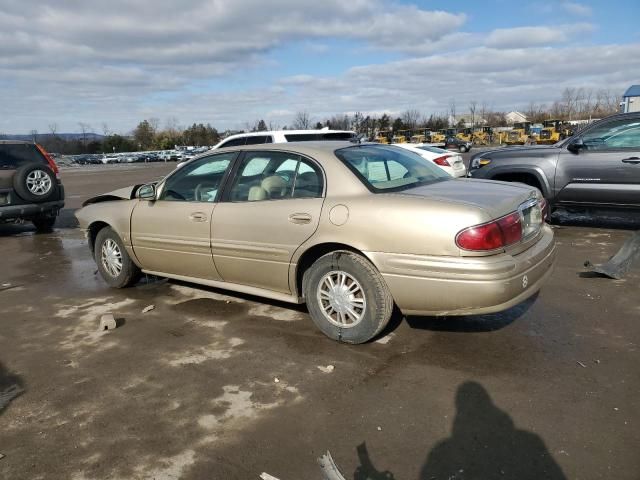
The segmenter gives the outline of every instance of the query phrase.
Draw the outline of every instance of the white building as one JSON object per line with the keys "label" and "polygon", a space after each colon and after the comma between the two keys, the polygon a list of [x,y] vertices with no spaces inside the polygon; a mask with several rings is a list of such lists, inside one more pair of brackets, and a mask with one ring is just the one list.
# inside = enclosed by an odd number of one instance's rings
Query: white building
{"label": "white building", "polygon": [[637,112],[640,111],[640,85],[633,85],[627,89],[623,96],[623,100],[620,104],[622,114],[623,113]]}
{"label": "white building", "polygon": [[527,116],[522,113],[518,111],[511,111],[505,115],[506,120],[509,125],[511,125],[517,122],[523,122],[527,121]]}

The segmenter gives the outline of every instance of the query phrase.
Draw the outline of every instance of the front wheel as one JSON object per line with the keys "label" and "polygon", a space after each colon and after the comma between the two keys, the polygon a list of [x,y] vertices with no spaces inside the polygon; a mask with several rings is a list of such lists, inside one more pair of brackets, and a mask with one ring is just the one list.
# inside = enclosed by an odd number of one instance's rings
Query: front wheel
{"label": "front wheel", "polygon": [[135,284],[139,279],[141,275],[141,271],[130,258],[120,238],[114,230],[109,227],[104,227],[97,235],[94,248],[94,257],[99,271],[102,277],[108,285],[114,288],[124,288]]}
{"label": "front wheel", "polygon": [[303,280],[303,290],[310,315],[316,326],[328,337],[345,343],[358,344],[366,342],[375,337],[388,324],[393,308],[393,299],[382,277],[371,263],[361,256],[347,251],[336,251],[319,258],[305,273]]}

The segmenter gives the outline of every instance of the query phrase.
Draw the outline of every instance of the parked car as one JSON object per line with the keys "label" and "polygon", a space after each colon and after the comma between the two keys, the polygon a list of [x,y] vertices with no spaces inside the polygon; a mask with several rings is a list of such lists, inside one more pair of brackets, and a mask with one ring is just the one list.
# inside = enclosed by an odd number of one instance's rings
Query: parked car
{"label": "parked car", "polygon": [[349,343],[362,343],[376,336],[389,321],[395,304],[406,315],[465,315],[501,311],[519,303],[537,292],[551,271],[555,255],[553,232],[544,222],[545,201],[536,189],[524,185],[454,179],[418,154],[388,145],[342,142],[313,142],[282,145],[255,145],[215,151],[192,160],[157,183],[134,186],[89,199],[76,214],[104,281],[117,289],[135,284],[142,272],[207,285],[293,303],[306,303],[315,325],[330,338]]}
{"label": "parked car", "polygon": [[459,154],[440,148],[422,144],[402,143],[393,145],[413,152],[432,162],[453,177],[465,177],[467,173],[462,156]]}
{"label": "parked car", "polygon": [[104,164],[113,164],[120,163],[121,159],[121,157],[114,155],[104,155],[101,159],[101,163]]}
{"label": "parked car", "polygon": [[33,223],[37,230],[42,232],[51,230],[59,212],[64,206],[64,188],[58,176],[58,168],[54,161],[42,147],[37,144],[19,141],[0,140],[0,223],[23,221],[29,221]]}
{"label": "parked car", "polygon": [[445,149],[456,150],[463,153],[470,151],[473,146],[473,143],[468,141],[464,141],[458,138],[454,137],[446,137],[444,144]]}
{"label": "parked car", "polygon": [[614,115],[594,123],[575,135],[550,146],[512,147],[478,153],[470,160],[469,176],[473,178],[490,179],[525,183],[535,187],[541,191],[550,204],[557,206],[582,207],[624,207],[640,208],[640,112]]}

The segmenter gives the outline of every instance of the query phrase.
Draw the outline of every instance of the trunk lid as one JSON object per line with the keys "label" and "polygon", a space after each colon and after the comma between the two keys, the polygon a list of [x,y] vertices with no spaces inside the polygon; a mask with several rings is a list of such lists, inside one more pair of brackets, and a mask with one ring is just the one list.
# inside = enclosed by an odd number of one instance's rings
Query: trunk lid
{"label": "trunk lid", "polygon": [[402,191],[400,194],[418,196],[446,202],[463,203],[481,209],[489,215],[488,220],[499,218],[517,210],[519,206],[528,200],[536,198],[537,192],[535,188],[522,184],[510,183],[487,180],[469,179],[453,179],[428,185],[420,186]]}

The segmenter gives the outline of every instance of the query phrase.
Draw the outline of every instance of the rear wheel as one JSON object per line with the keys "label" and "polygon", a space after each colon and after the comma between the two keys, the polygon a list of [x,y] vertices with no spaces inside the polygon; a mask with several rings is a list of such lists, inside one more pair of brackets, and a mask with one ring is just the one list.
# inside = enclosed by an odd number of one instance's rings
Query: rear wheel
{"label": "rear wheel", "polygon": [[96,238],[94,250],[94,257],[99,271],[102,277],[109,286],[116,288],[124,288],[135,284],[140,278],[141,272],[137,265],[131,260],[121,240],[114,230],[109,227],[104,227],[98,234]]}
{"label": "rear wheel", "polygon": [[17,169],[14,175],[13,184],[14,189],[18,196],[29,202],[45,202],[53,198],[57,190],[57,185],[55,175],[49,166],[38,163],[30,163],[22,166]]}
{"label": "rear wheel", "polygon": [[393,299],[382,277],[371,263],[359,255],[346,251],[336,251],[319,258],[305,273],[303,280],[303,289],[308,309],[313,321],[322,332],[332,339],[347,343],[357,344],[366,342],[375,337],[387,325],[393,310]]}

